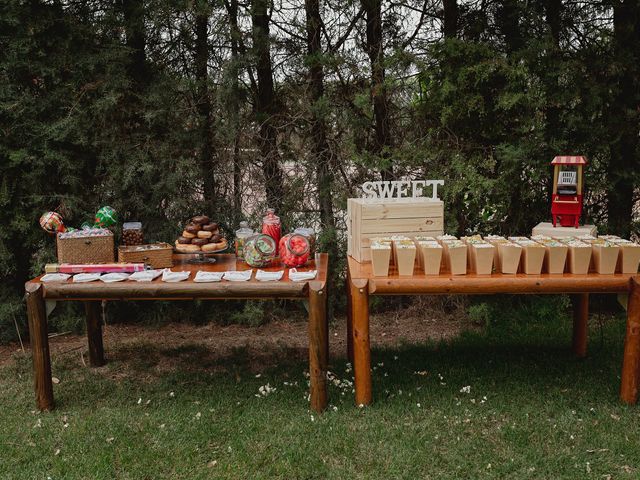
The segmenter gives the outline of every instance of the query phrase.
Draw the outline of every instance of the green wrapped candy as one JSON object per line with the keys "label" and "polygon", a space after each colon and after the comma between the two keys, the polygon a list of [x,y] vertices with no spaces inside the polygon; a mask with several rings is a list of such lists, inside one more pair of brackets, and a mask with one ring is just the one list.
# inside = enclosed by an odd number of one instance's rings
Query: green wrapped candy
{"label": "green wrapped candy", "polygon": [[94,227],[93,226],[90,222],[86,221],[81,224],[81,229],[84,230],[90,229]]}
{"label": "green wrapped candy", "polygon": [[114,225],[118,222],[118,218],[116,210],[109,206],[105,206],[100,208],[97,212],[95,216],[95,226],[100,227],[109,227]]}

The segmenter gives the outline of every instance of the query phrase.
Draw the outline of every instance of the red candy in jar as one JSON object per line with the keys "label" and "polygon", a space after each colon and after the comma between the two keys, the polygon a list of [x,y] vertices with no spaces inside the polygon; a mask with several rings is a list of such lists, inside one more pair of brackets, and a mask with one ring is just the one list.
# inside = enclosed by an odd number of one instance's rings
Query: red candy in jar
{"label": "red candy in jar", "polygon": [[[278,246],[282,235],[281,228],[281,222],[279,217],[275,214],[275,210],[272,208],[268,208],[266,214],[263,218],[262,233],[268,235],[274,239],[277,247]],[[278,252],[276,250],[276,255]]]}
{"label": "red candy in jar", "polygon": [[282,237],[279,246],[281,260],[285,266],[293,268],[303,266],[308,262],[310,255],[310,245],[308,240],[305,236],[294,233]]}

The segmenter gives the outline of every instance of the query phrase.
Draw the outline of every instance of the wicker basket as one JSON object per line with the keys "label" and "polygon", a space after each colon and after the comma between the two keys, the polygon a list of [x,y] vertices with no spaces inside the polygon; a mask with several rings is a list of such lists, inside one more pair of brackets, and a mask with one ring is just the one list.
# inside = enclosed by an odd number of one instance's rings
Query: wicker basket
{"label": "wicker basket", "polygon": [[66,238],[57,237],[57,251],[58,263],[73,264],[92,264],[111,263],[115,261],[114,236],[109,231],[107,235]]}
{"label": "wicker basket", "polygon": [[144,263],[155,269],[160,268],[169,268],[173,266],[172,257],[173,249],[171,245],[166,243],[149,244],[134,246],[120,246],[118,249],[118,262],[133,263]]}

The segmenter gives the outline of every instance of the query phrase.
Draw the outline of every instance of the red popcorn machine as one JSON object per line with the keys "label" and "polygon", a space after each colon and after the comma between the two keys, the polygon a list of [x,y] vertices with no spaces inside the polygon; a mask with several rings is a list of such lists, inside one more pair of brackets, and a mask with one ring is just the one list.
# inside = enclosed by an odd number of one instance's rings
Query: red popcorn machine
{"label": "red popcorn machine", "polygon": [[553,226],[556,227],[558,219],[562,227],[578,227],[583,205],[583,167],[587,162],[585,157],[581,156],[556,156],[551,163],[554,167],[553,180],[552,206],[551,209]]}

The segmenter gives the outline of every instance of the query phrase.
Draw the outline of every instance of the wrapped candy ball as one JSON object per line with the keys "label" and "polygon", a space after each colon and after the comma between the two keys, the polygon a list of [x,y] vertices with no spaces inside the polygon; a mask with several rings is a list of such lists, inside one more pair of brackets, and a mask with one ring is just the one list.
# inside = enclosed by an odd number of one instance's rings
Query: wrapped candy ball
{"label": "wrapped candy ball", "polygon": [[93,226],[90,222],[86,221],[82,223],[80,228],[83,230],[85,230],[93,228]]}
{"label": "wrapped candy ball", "polygon": [[48,233],[53,235],[57,233],[67,231],[64,225],[62,216],[56,212],[45,212],[40,218],[39,223],[42,228]]}
{"label": "wrapped candy ball", "polygon": [[118,218],[116,210],[109,206],[105,206],[100,208],[97,212],[95,216],[95,226],[100,227],[109,227],[114,225],[118,222]]}

